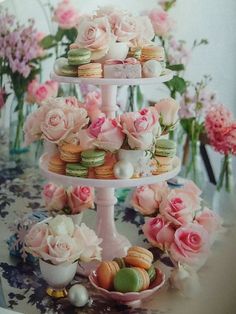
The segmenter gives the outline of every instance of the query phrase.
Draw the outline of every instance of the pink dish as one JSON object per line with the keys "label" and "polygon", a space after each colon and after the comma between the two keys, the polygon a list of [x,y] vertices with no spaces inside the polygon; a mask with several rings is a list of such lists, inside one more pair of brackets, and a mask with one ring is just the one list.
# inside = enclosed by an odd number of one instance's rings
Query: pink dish
{"label": "pink dish", "polygon": [[156,275],[157,273],[156,280],[152,282],[148,289],[140,292],[134,292],[122,293],[114,291],[109,291],[98,286],[97,276],[96,271],[92,271],[89,276],[90,283],[105,297],[109,299],[112,299],[120,303],[133,307],[139,306],[142,300],[147,298],[151,296],[156,292],[164,285],[165,281],[165,275],[160,270],[156,268]]}

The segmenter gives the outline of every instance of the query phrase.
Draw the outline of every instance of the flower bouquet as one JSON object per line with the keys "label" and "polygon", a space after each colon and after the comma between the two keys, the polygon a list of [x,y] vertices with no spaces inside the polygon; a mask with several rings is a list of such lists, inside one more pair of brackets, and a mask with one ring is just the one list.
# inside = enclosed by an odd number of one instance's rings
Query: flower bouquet
{"label": "flower bouquet", "polygon": [[217,189],[214,195],[213,202],[214,209],[221,214],[224,219],[225,223],[231,224],[235,217],[235,200],[236,202],[234,180],[232,168],[232,156],[236,156],[236,122],[233,118],[232,112],[223,105],[216,105],[218,106],[211,107],[205,119],[205,130],[209,141],[214,150],[218,152],[224,156],[222,162],[219,178],[217,185]]}
{"label": "flower bouquet", "polygon": [[170,278],[172,285],[181,291],[184,295],[191,296],[196,292],[199,285],[197,271],[205,264],[211,248],[221,227],[221,219],[218,215],[208,208],[202,206],[201,192],[193,182],[189,181],[183,187],[171,190],[166,183],[138,187],[133,194],[131,204],[141,213],[146,216],[151,216],[151,218],[147,218],[143,227],[144,235],[152,246],[161,249],[171,260],[174,266]]}
{"label": "flower bouquet", "polygon": [[63,215],[59,215],[54,218],[50,218],[34,225],[29,231],[25,238],[26,251],[39,258],[39,264],[42,275],[49,285],[47,292],[49,295],[57,298],[66,296],[67,294],[65,287],[72,281],[76,272],[78,261],[84,262],[88,262],[101,259],[101,249],[99,245],[103,240],[97,238],[96,234],[84,224],[80,226],[74,224],[71,218]]}

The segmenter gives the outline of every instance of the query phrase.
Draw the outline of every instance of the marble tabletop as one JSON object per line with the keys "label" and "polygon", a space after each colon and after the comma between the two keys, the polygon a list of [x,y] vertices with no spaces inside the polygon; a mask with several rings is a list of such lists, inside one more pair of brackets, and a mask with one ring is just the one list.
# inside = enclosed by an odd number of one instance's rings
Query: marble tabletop
{"label": "marble tabletop", "polygon": [[[172,314],[181,314],[185,313],[198,314],[234,314],[236,306],[236,273],[234,269],[236,258],[235,244],[236,240],[236,225],[227,228],[221,238],[214,246],[209,259],[199,273],[201,285],[201,292],[192,299],[186,299],[177,292],[168,288],[168,281],[163,288],[151,298],[143,302],[140,308],[131,309],[127,307],[102,298],[84,277],[76,276],[75,281],[84,284],[88,289],[93,302],[81,309],[74,308],[67,299],[55,300],[47,296],[45,291],[46,285],[40,274],[37,264],[27,264],[9,256],[8,246],[6,242],[12,233],[14,221],[33,212],[45,211],[41,199],[41,190],[44,180],[41,176],[37,167],[29,167],[21,164],[7,163],[1,154],[0,159],[0,270],[4,299],[9,309],[27,314],[44,313],[48,314],[77,313],[89,313],[104,314],[108,313],[161,314],[165,313]],[[141,226],[144,221],[142,216],[124,202],[126,194],[130,191],[121,190],[118,196],[119,201],[115,211],[116,223],[118,231],[128,237],[132,244],[136,244],[149,247],[142,235]],[[154,252],[156,263],[168,274],[171,269],[171,261],[156,248]],[[96,214],[95,210],[90,210],[85,213],[83,221],[91,227],[95,226]]]}

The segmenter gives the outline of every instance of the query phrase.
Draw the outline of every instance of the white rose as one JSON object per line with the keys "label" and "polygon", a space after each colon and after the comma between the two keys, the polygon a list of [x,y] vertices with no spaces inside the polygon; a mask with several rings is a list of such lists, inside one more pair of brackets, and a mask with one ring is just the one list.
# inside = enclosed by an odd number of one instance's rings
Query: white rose
{"label": "white rose", "polygon": [[98,238],[94,231],[86,226],[83,222],[80,226],[76,226],[75,232],[74,233],[74,237],[76,240],[78,245],[81,252],[80,256],[80,260],[84,262],[89,262],[94,259],[99,260],[101,259],[101,252],[102,250],[100,246],[99,246],[102,241],[102,239]]}
{"label": "white rose", "polygon": [[64,215],[59,215],[49,221],[49,229],[51,233],[55,236],[66,235],[72,236],[74,232],[74,224],[72,219],[71,218]]}

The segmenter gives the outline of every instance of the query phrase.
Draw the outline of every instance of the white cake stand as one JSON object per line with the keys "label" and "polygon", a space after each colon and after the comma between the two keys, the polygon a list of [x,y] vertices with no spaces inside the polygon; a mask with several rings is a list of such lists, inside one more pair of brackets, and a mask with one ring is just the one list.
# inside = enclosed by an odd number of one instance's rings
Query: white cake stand
{"label": "white cake stand", "polygon": [[[117,200],[115,196],[115,189],[123,187],[132,187],[156,183],[165,181],[177,175],[180,170],[180,160],[176,157],[174,161],[173,170],[163,174],[135,179],[120,180],[116,179],[112,180],[107,180],[80,178],[61,175],[48,171],[48,165],[49,155],[45,153],[40,159],[40,168],[44,176],[51,181],[67,186],[72,185],[72,186],[81,185],[96,187],[96,197],[97,213],[96,232],[98,236],[103,239],[102,245],[102,260],[111,260],[115,257],[121,257],[126,255],[127,250],[131,245],[127,238],[121,235],[117,232],[114,220],[114,205],[116,204]],[[98,79],[79,78],[58,76],[53,73],[50,78],[59,82],[77,84],[83,83],[97,85],[101,86],[102,96],[102,111],[110,118],[114,118],[117,110],[116,101],[117,91],[117,87],[123,85],[134,85],[157,84],[170,80],[173,76],[173,72],[167,70],[164,76],[156,78],[126,79],[106,79],[102,78]]]}

